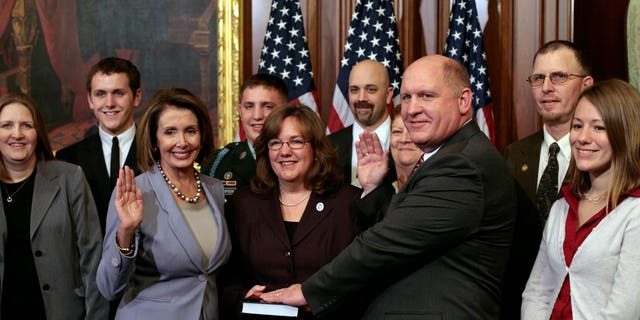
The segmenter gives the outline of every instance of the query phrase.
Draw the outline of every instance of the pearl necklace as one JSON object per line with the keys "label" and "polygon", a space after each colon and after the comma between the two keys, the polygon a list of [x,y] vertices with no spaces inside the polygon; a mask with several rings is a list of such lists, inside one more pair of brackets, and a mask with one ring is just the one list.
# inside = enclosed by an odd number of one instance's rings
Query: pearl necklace
{"label": "pearl necklace", "polygon": [[196,181],[197,191],[195,197],[191,198],[184,195],[177,187],[168,177],[164,172],[161,166],[158,161],[156,164],[162,176],[173,192],[181,199],[189,203],[197,203],[201,195],[202,188],[199,173],[194,169],[194,176]]}
{"label": "pearl necklace", "polygon": [[279,200],[280,204],[286,207],[294,207],[299,205],[310,197],[311,193],[310,191],[306,196],[297,202],[295,203],[287,203],[283,201],[281,196],[280,194]]}

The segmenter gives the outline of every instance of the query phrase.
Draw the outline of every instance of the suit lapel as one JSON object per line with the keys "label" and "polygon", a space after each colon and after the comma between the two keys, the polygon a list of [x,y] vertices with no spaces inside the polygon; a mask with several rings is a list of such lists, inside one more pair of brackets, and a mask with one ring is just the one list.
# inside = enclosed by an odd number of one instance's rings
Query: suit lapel
{"label": "suit lapel", "polygon": [[137,153],[136,155],[137,149],[136,140],[135,135],[131,145],[124,164],[130,167],[134,172],[136,176],[140,174],[141,172],[138,167],[137,162]]}
{"label": "suit lapel", "polygon": [[287,232],[285,228],[282,216],[282,212],[279,204],[278,195],[278,191],[275,189],[270,198],[266,198],[262,200],[258,203],[256,203],[256,208],[261,208],[260,212],[261,211],[266,213],[264,214],[260,213],[261,217],[266,220],[265,223],[272,230],[274,237],[286,247],[290,247],[290,243]]}
{"label": "suit lapel", "polygon": [[464,141],[470,139],[474,135],[479,133],[482,134],[482,133],[475,122],[471,121],[458,130],[456,133],[443,143],[438,151],[430,157],[410,175],[402,188],[399,192],[406,193],[408,188],[412,185],[413,180],[418,176],[420,176],[422,171],[427,170],[430,164],[442,155],[451,152],[447,150],[447,146],[454,144],[460,141]]}
{"label": "suit lapel", "polygon": [[34,191],[32,201],[30,228],[30,235],[32,240],[42,222],[47,212],[47,210],[57,194],[60,190],[59,186],[55,183],[55,179],[57,179],[57,173],[54,173],[44,167],[41,161],[39,161],[37,167],[37,172],[35,178]]}
{"label": "suit lapel", "polygon": [[292,246],[296,246],[301,241],[323,221],[328,215],[332,213],[335,207],[335,202],[330,199],[322,199],[314,193],[312,193],[299,224],[293,237]]}
{"label": "suit lapel", "polygon": [[[223,192],[216,192],[208,183],[203,183],[203,190],[207,200],[213,212],[212,213],[218,228],[218,235],[216,243],[216,247],[213,253],[209,258],[207,270],[210,270],[217,267],[223,259],[230,247],[229,247],[227,242],[228,238],[226,234],[226,228],[224,228],[224,223],[222,219],[223,213],[222,215],[224,204],[224,196]],[[219,210],[219,214],[215,215],[215,210]]]}
{"label": "suit lapel", "polygon": [[168,186],[155,166],[152,173],[149,178],[152,189],[155,190],[157,201],[161,209],[161,214],[165,214],[169,225],[175,236],[182,245],[194,266],[199,270],[205,272],[202,265],[203,257],[200,248],[195,239],[191,230],[187,224],[178,207]]}
{"label": "suit lapel", "polygon": [[103,181],[109,184],[109,177],[104,159],[104,155],[100,138],[98,132],[89,138],[88,143],[84,149],[84,155],[86,158],[85,162],[91,164],[90,166],[85,166],[85,170],[91,171],[92,173],[86,175],[89,176],[96,177],[99,181]]}

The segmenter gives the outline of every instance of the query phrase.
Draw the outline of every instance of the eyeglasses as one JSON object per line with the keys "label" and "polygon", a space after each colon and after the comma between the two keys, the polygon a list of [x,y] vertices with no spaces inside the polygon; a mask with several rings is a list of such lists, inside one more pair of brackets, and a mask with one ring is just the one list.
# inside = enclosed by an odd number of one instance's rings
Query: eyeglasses
{"label": "eyeglasses", "polygon": [[584,78],[588,75],[573,74],[564,72],[553,72],[549,74],[533,74],[527,77],[526,81],[532,86],[530,87],[535,87],[542,86],[546,78],[548,76],[552,84],[556,85],[560,85],[566,83],[570,79],[574,77],[580,77]]}
{"label": "eyeglasses", "polygon": [[308,142],[305,141],[300,139],[294,139],[287,141],[273,140],[269,141],[267,145],[270,150],[280,150],[283,146],[285,143],[292,149],[302,149]]}

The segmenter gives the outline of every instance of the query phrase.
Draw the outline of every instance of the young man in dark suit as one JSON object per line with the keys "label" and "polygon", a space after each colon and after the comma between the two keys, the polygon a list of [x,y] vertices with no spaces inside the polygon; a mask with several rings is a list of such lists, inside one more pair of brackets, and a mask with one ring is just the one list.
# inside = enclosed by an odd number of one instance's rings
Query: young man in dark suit
{"label": "young man in dark suit", "polygon": [[[142,94],[140,86],[140,74],[136,66],[127,60],[113,57],[109,57],[101,60],[90,69],[86,82],[88,103],[98,122],[98,131],[90,134],[82,140],[56,152],[56,158],[81,166],[90,186],[97,208],[101,230],[104,236],[106,219],[110,198],[116,183],[119,169],[126,165],[133,169],[137,176],[140,172],[137,164],[135,134],[134,110],[140,103]],[[113,319],[119,303],[119,299],[110,302],[109,319]]]}
{"label": "young man in dark suit", "polygon": [[509,253],[516,208],[514,183],[500,154],[472,120],[472,97],[468,74],[463,66],[455,60],[440,55],[429,55],[416,61],[405,70],[401,87],[402,117],[414,143],[425,152],[423,163],[412,174],[398,193],[385,199],[388,194],[378,192],[388,161],[375,134],[363,133],[357,148],[359,176],[363,187],[363,198],[357,200],[359,207],[368,212],[377,211],[379,205],[388,205],[383,219],[356,238],[340,255],[305,282],[261,295],[265,301],[308,306],[313,313],[321,317],[355,297],[373,292],[377,293],[363,319],[379,319],[391,317],[402,319],[498,319],[502,277]]}
{"label": "young man in dark suit", "polygon": [[382,143],[384,149],[388,150],[389,144],[391,121],[388,110],[388,106],[393,96],[393,89],[390,85],[388,71],[382,63],[374,60],[363,60],[353,67],[349,76],[349,105],[354,118],[354,123],[330,135],[328,140],[337,148],[339,156],[339,166],[344,176],[344,182],[360,187],[357,175],[357,157],[355,153],[355,143],[358,139],[359,134],[363,132],[376,132]]}
{"label": "young man in dark suit", "polygon": [[255,74],[245,80],[240,90],[241,99],[238,108],[241,123],[246,136],[246,141],[229,143],[225,147],[214,152],[202,165],[201,171],[204,174],[218,178],[224,182],[225,197],[228,201],[238,187],[249,185],[251,180],[256,174],[255,152],[253,146],[255,140],[261,132],[266,118],[275,108],[288,103],[288,93],[286,85],[283,80],[275,76],[267,74]]}
{"label": "young man in dark suit", "polygon": [[[109,201],[117,179],[119,169],[126,165],[132,168],[138,174],[140,174],[136,161],[134,110],[140,103],[142,94],[140,86],[140,74],[136,66],[127,60],[113,57],[109,57],[101,60],[91,68],[86,81],[88,103],[98,122],[98,130],[81,141],[57,151],[56,158],[81,166],[92,190],[99,216],[101,229],[104,235],[105,224]],[[114,143],[117,137],[117,149]]]}

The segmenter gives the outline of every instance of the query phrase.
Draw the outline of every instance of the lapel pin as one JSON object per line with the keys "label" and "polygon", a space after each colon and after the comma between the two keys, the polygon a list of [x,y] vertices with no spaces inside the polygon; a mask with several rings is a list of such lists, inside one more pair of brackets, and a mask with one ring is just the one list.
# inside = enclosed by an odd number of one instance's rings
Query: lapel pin
{"label": "lapel pin", "polygon": [[229,171],[230,172],[225,172],[223,176],[225,180],[229,180],[233,177],[233,173]]}
{"label": "lapel pin", "polygon": [[526,172],[528,169],[528,165],[526,164],[522,164],[521,169],[522,172]]}
{"label": "lapel pin", "polygon": [[240,153],[239,158],[241,160],[245,158],[246,156],[246,151],[244,151]]}
{"label": "lapel pin", "polygon": [[318,202],[316,205],[316,209],[318,212],[322,212],[324,209],[324,204],[322,202]]}

